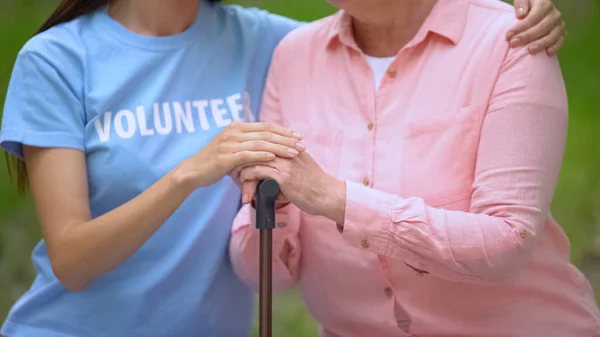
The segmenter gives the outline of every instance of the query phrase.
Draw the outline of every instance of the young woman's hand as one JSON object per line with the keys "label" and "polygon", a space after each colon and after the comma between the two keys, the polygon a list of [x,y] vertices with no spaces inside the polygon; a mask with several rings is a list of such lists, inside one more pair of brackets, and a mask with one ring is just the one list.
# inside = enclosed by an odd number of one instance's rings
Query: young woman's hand
{"label": "young woman's hand", "polygon": [[193,188],[211,185],[217,182],[232,171],[236,167],[269,162],[277,157],[286,158],[293,158],[305,149],[305,145],[301,141],[302,137],[291,130],[271,123],[254,123],[234,122],[213,139],[207,146],[198,153],[183,162],[178,176]]}
{"label": "young woman's hand", "polygon": [[527,45],[530,53],[535,54],[544,50],[550,56],[555,55],[562,46],[566,35],[565,23],[562,19],[561,12],[556,8],[551,0],[514,0],[514,5],[517,17],[520,21],[510,29],[506,36],[512,47],[518,47]]}

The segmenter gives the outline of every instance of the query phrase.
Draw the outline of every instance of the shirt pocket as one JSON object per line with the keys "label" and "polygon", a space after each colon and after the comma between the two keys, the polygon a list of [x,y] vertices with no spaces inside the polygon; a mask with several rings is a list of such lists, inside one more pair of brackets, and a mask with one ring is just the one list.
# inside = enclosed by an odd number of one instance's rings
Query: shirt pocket
{"label": "shirt pocket", "polygon": [[410,197],[421,197],[430,205],[447,205],[467,199],[471,193],[471,188],[474,178],[475,166],[481,127],[481,118],[482,108],[475,106],[468,106],[437,113],[424,113],[416,115],[414,120],[410,120],[405,124],[402,150],[403,156],[402,166],[401,183],[403,195]]}

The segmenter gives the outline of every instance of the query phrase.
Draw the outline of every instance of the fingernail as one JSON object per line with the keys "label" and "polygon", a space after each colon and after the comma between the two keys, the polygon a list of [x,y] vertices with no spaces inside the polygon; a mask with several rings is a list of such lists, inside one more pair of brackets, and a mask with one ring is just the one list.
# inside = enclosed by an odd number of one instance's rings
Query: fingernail
{"label": "fingernail", "polygon": [[248,195],[246,194],[245,193],[242,197],[242,203],[245,204],[248,202]]}
{"label": "fingernail", "polygon": [[515,32],[513,31],[509,31],[507,34],[507,39],[509,40],[513,38],[515,34]]}
{"label": "fingernail", "polygon": [[539,51],[540,47],[538,44],[534,44],[530,46],[529,49],[531,53],[537,53]]}
{"label": "fingernail", "polygon": [[299,139],[302,139],[303,138],[301,134],[300,133],[296,133],[296,132],[292,135],[295,135],[293,136]]}
{"label": "fingernail", "polygon": [[517,13],[519,15],[524,15],[525,13],[525,8],[521,6],[519,8],[518,6]]}
{"label": "fingernail", "polygon": [[513,38],[510,43],[511,43],[511,46],[516,47],[517,47],[522,40],[520,37],[515,37],[517,38]]}
{"label": "fingernail", "polygon": [[287,151],[295,156],[296,155],[300,154],[299,153],[297,150],[290,148],[289,147]]}
{"label": "fingernail", "polygon": [[296,145],[297,149],[302,150],[300,151],[304,151],[306,148],[305,144],[304,144],[300,142],[299,141]]}

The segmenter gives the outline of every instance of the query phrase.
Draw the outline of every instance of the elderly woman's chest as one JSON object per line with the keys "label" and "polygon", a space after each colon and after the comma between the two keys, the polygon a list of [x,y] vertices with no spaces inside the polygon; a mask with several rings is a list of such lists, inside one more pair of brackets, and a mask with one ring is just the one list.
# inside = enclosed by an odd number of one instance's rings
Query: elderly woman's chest
{"label": "elderly woman's chest", "polygon": [[408,197],[416,196],[424,198],[429,204],[442,205],[468,199],[471,193],[483,118],[493,84],[489,81],[479,81],[477,76],[467,77],[449,73],[446,77],[434,76],[438,70],[433,67],[428,71],[419,75],[409,74],[402,80],[403,73],[389,71],[377,91],[371,77],[345,73],[336,79],[332,78],[304,88],[302,92],[283,93],[281,103],[286,125],[305,134],[310,152],[327,172],[341,179],[353,181],[390,193]]}

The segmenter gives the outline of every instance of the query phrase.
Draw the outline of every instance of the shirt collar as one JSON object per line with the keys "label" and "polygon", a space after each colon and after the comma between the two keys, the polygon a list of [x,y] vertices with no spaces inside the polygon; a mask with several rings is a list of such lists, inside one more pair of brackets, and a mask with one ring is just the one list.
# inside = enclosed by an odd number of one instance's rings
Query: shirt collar
{"label": "shirt collar", "polygon": [[[434,7],[417,34],[410,44],[415,44],[424,40],[429,32],[433,33],[447,39],[455,45],[459,43],[462,38],[467,19],[467,15],[469,0],[438,0]],[[337,41],[350,46],[356,46],[352,33],[351,16],[341,10],[334,15],[334,19],[330,28],[328,39],[328,47],[335,41]]]}

